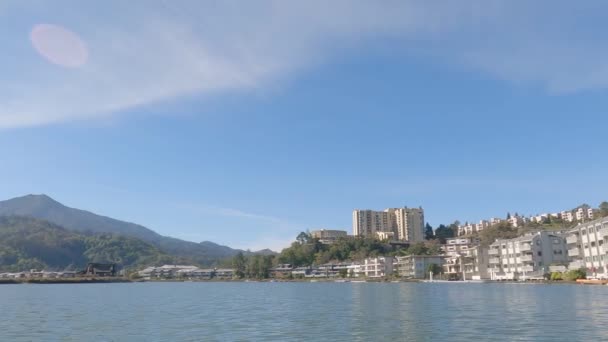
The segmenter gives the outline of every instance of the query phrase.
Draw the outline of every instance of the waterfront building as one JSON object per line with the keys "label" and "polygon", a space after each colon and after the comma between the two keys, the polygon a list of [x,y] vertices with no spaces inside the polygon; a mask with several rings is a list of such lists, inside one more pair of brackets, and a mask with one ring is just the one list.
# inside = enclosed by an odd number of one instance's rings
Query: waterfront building
{"label": "waterfront building", "polygon": [[320,239],[318,240],[324,244],[330,244],[334,243],[338,239],[347,237],[348,235],[346,231],[340,230],[318,229],[320,230],[314,230],[310,232],[312,238]]}
{"label": "waterfront building", "polygon": [[149,267],[138,272],[139,276],[145,279],[210,279],[215,277],[222,278],[233,278],[233,269],[202,269],[196,266],[190,265],[164,265],[159,267]]}
{"label": "waterfront building", "polygon": [[406,278],[421,279],[427,278],[429,276],[428,271],[429,266],[434,264],[440,267],[443,265],[444,257],[437,255],[409,255],[407,256],[400,256],[396,257],[393,266],[394,271],[398,276]]}
{"label": "waterfront building", "polygon": [[568,269],[573,269],[586,268],[588,276],[593,277],[608,278],[608,244],[608,217],[604,217],[590,222],[580,224],[568,231],[566,238],[568,249],[568,254],[571,259]]}
{"label": "waterfront building", "polygon": [[444,254],[444,262],[443,266],[444,272],[449,277],[455,279],[463,279],[472,280],[489,279],[488,266],[488,249],[481,246],[479,238],[452,238],[446,240],[446,244],[441,247]]}
{"label": "waterfront building", "polygon": [[292,274],[293,268],[291,264],[278,264],[277,266],[270,269],[270,277],[277,278],[283,278],[288,277]]}
{"label": "waterfront building", "polygon": [[405,208],[388,208],[383,211],[363,210],[357,209],[353,211],[353,233],[355,236],[372,237],[377,237],[378,232],[394,233],[394,238],[402,241],[417,242],[424,241],[424,212],[422,208]]}
{"label": "waterfront building", "polygon": [[393,273],[393,261],[394,261],[392,257],[377,257],[375,258],[367,258],[360,264],[358,268],[358,272],[359,276],[363,276],[371,278],[378,277],[384,277],[389,275]]}
{"label": "waterfront building", "polygon": [[89,263],[86,268],[84,272],[85,275],[103,277],[107,276],[111,277],[116,276],[116,264],[110,263],[111,264],[93,263]]}
{"label": "waterfront building", "polygon": [[490,275],[492,279],[498,280],[531,279],[543,279],[545,273],[547,273],[551,264],[563,264],[567,262],[568,258],[566,240],[563,235],[546,231],[540,231],[535,233],[531,233],[512,239],[499,239],[490,245],[489,254]]}

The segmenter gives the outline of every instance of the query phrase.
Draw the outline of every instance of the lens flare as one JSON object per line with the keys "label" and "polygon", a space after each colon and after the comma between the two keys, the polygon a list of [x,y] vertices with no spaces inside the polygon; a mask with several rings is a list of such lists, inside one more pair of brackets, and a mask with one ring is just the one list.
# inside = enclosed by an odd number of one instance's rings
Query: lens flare
{"label": "lens flare", "polygon": [[68,68],[75,68],[80,67],[86,64],[88,59],[88,53],[87,46],[77,34],[67,29],[60,26],[48,24],[38,24],[32,28],[30,35],[30,39],[35,50],[43,57],[50,62],[57,65]]}

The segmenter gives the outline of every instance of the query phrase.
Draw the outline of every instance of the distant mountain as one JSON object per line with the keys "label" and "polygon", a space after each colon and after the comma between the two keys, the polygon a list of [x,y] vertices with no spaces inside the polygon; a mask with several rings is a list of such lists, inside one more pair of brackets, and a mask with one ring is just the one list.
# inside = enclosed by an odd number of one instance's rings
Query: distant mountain
{"label": "distant mountain", "polygon": [[190,259],[202,265],[214,265],[223,259],[234,256],[240,251],[226,246],[222,246],[208,241],[197,243],[163,236],[143,226],[106,217],[82,210],[68,207],[45,195],[29,195],[0,202],[0,216],[19,216],[30,217],[51,222],[72,231],[87,234],[109,233],[138,238],[157,247],[163,252],[170,255]]}
{"label": "distant mountain", "polygon": [[155,246],[136,238],[121,235],[105,234],[86,235],[67,230],[53,223],[28,217],[10,216],[2,216],[0,220],[0,271],[20,271],[32,269],[59,270],[69,269],[80,270],[89,262],[110,262],[115,263],[122,267],[138,267],[153,264],[183,262],[180,258],[168,255]]}

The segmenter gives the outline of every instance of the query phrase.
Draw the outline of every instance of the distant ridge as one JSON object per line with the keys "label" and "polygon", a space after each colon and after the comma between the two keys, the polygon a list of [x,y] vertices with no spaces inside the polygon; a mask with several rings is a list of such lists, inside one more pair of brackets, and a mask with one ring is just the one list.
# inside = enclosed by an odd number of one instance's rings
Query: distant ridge
{"label": "distant ridge", "polygon": [[[202,265],[214,265],[223,259],[231,257],[242,251],[207,241],[199,243],[181,240],[176,238],[163,236],[143,226],[133,223],[122,221],[83,210],[68,207],[44,194],[36,195],[31,195],[0,201],[0,216],[15,216],[30,217],[50,222],[72,231],[88,234],[109,233],[138,238],[157,247],[163,252],[171,255],[190,259]],[[267,250],[259,251],[264,254],[274,252]]]}

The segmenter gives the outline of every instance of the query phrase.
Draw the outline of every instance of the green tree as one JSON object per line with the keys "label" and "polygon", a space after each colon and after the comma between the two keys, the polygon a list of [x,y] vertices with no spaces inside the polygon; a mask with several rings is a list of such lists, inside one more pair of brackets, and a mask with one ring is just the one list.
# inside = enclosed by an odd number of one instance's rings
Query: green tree
{"label": "green tree", "polygon": [[426,240],[430,240],[435,238],[432,226],[428,223],[426,223],[425,228],[425,238]]}
{"label": "green tree", "polygon": [[427,274],[431,273],[431,271],[433,275],[437,275],[441,273],[442,269],[438,264],[432,263],[427,266]]}
{"label": "green tree", "polygon": [[608,215],[608,202],[604,201],[599,206],[599,216],[602,217],[607,217]]}
{"label": "green tree", "polygon": [[301,244],[305,244],[310,242],[312,239],[311,235],[309,233],[303,232],[299,232],[301,233],[297,236],[296,241]]}
{"label": "green tree", "polygon": [[451,226],[455,224],[453,224],[449,227],[442,224],[435,230],[435,238],[439,240],[442,244],[446,244],[446,239],[451,238],[453,238],[456,234],[458,224],[455,225],[456,229]]}
{"label": "green tree", "polygon": [[348,275],[348,269],[344,268],[339,270],[339,274],[341,278],[346,278]]}
{"label": "green tree", "polygon": [[245,257],[242,252],[239,252],[233,259],[232,264],[236,277],[240,279],[244,277],[245,275],[246,270],[247,266],[247,261]]}
{"label": "green tree", "polygon": [[563,276],[561,272],[552,272],[550,275],[550,280],[555,281],[563,280]]}
{"label": "green tree", "polygon": [[578,279],[585,279],[586,277],[586,270],[583,268],[579,268],[581,269],[571,270],[563,274],[563,277],[565,280],[574,281]]}

